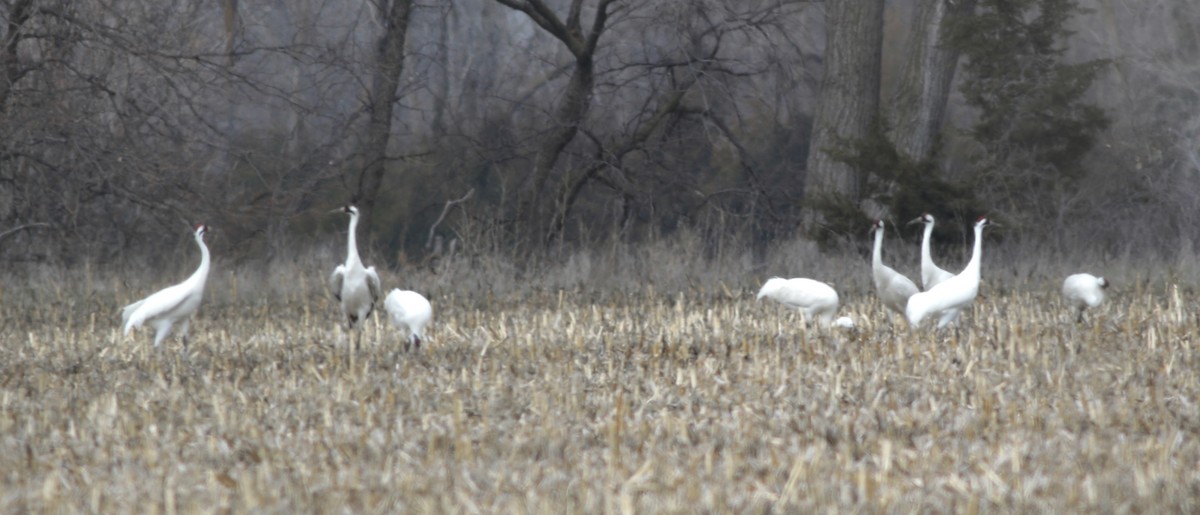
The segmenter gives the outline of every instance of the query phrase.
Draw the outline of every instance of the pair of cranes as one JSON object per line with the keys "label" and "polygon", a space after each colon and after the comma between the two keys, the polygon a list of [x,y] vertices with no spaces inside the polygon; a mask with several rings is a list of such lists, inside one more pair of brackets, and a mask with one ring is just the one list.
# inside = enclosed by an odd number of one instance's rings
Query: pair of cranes
{"label": "pair of cranes", "polygon": [[[982,230],[993,223],[987,217],[980,217],[974,224],[974,243],[971,258],[961,273],[954,274],[937,266],[931,258],[930,241],[935,222],[933,215],[925,214],[913,220],[908,224],[923,223],[924,229],[921,251],[921,276],[923,292],[912,280],[882,262],[882,247],[885,225],[882,220],[876,220],[871,227],[874,237],[872,257],[872,275],[877,294],[885,307],[904,317],[912,327],[920,326],[926,319],[937,318],[936,327],[940,329],[957,321],[963,310],[969,307],[977,296],[981,278]],[[772,278],[765,283],[758,293],[758,298],[767,297],[802,311],[806,317],[824,325],[833,325],[837,327],[852,327],[853,323],[848,317],[832,320],[838,308],[837,292],[827,284],[804,278],[788,279]],[[1065,280],[1062,291],[1064,299],[1077,313],[1077,320],[1082,320],[1084,309],[1102,304],[1108,283],[1104,278],[1085,274],[1073,274]]]}
{"label": "pair of cranes", "polygon": [[[175,324],[180,324],[180,335],[185,342],[191,316],[200,305],[210,268],[210,253],[203,239],[209,228],[201,223],[193,228],[194,237],[201,252],[200,266],[189,278],[179,284],[168,287],[123,308],[122,321],[125,335],[146,324],[155,329],[154,347],[158,346],[170,333]],[[359,212],[354,205],[333,210],[350,215],[347,256],[345,263],[338,266],[330,276],[330,286],[335,298],[339,301],[342,314],[349,329],[353,329],[370,315],[382,291],[381,282],[374,267],[364,267],[357,250],[356,234]],[[424,328],[432,318],[432,306],[425,297],[414,291],[393,289],[384,300],[384,308],[393,324],[408,331],[409,338],[405,345],[406,350],[411,347],[419,348],[424,336]]]}

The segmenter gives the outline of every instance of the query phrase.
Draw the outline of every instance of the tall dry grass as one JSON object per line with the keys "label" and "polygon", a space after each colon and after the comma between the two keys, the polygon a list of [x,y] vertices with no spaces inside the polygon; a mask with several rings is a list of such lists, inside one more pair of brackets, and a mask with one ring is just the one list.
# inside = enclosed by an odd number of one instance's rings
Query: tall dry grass
{"label": "tall dry grass", "polygon": [[[433,269],[384,274],[387,287],[406,285],[428,293],[436,309],[431,341],[418,353],[400,353],[400,337],[378,318],[366,326],[361,350],[353,352],[322,283],[337,253],[319,253],[311,261],[257,268],[233,266],[218,259],[186,354],[175,339],[154,350],[146,333],[129,340],[118,333],[118,306],[174,279],[139,277],[136,271],[36,268],[7,273],[0,302],[0,511],[169,512],[205,511],[574,512],[849,511],[1196,511],[1200,490],[1200,376],[1195,349],[1200,320],[1186,270],[1176,267],[1152,275],[1133,263],[1110,258],[1094,270],[1114,278],[1110,302],[1077,326],[1056,298],[1061,263],[1027,264],[998,249],[984,267],[985,293],[957,332],[911,332],[872,297],[865,259],[822,256],[801,243],[785,244],[758,258],[729,248],[717,261],[702,259],[693,241],[585,252],[538,270],[497,259],[456,257]],[[859,330],[845,333],[808,332],[794,312],[752,300],[755,288],[769,275],[818,277],[835,282]],[[914,263],[903,249],[889,263]]]}

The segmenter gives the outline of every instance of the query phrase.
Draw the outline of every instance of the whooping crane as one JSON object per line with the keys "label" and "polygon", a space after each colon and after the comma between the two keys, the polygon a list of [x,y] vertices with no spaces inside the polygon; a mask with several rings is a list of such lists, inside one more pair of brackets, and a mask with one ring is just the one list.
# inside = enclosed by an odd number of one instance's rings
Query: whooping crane
{"label": "whooping crane", "polygon": [[937,266],[933,261],[931,257],[931,237],[935,223],[934,217],[927,213],[909,222],[909,224],[920,223],[924,223],[924,232],[922,240],[921,253],[921,276],[923,289],[927,291],[938,284],[954,276],[954,274]]}
{"label": "whooping crane", "polygon": [[333,211],[346,213],[350,215],[346,263],[338,266],[330,276],[330,285],[335,297],[340,303],[342,314],[347,323],[347,327],[351,329],[369,317],[382,289],[379,277],[373,267],[364,267],[359,256],[356,245],[356,228],[359,216],[359,210],[351,204]]}
{"label": "whooping crane", "polygon": [[1104,278],[1085,273],[1069,275],[1065,280],[1062,287],[1062,294],[1065,302],[1077,311],[1076,322],[1082,322],[1084,311],[1089,307],[1095,308],[1105,301],[1105,290],[1109,285],[1108,281]]}
{"label": "whooping crane", "polygon": [[[796,278],[786,279],[774,277],[764,283],[757,295],[756,299],[760,300],[765,297],[776,301],[788,307],[800,310],[804,316],[807,323],[817,322],[823,326],[829,326],[838,308],[839,300],[837,292],[827,284],[807,278]],[[840,318],[837,325],[841,327],[847,322],[853,324],[848,318],[844,322]]]}
{"label": "whooping crane", "polygon": [[937,327],[942,328],[956,320],[963,309],[969,306],[977,296],[980,280],[982,233],[984,228],[992,223],[985,217],[980,217],[973,226],[975,239],[972,257],[962,272],[938,284],[927,291],[916,294],[909,299],[905,313],[912,327],[918,327],[927,316],[934,315],[939,317]]}
{"label": "whooping crane", "polygon": [[874,283],[881,302],[889,309],[903,316],[909,298],[920,291],[913,281],[882,263],[881,251],[885,227],[883,220],[876,220],[871,227],[874,234],[874,245],[872,257],[872,270]]}
{"label": "whooping crane", "polygon": [[201,302],[210,266],[210,253],[202,237],[208,232],[208,226],[198,223],[194,228],[194,238],[200,249],[201,257],[199,268],[182,283],[165,288],[141,300],[125,306],[122,311],[123,332],[127,335],[145,323],[155,329],[154,347],[158,347],[169,334],[175,322],[181,323],[180,334],[186,348],[186,339],[191,315],[196,312]]}
{"label": "whooping crane", "polygon": [[405,351],[415,346],[418,351],[424,337],[424,327],[430,322],[432,315],[432,308],[430,302],[423,296],[417,292],[406,290],[394,289],[386,296],[384,307],[393,325],[399,328],[405,328],[409,333],[409,340],[405,345]]}

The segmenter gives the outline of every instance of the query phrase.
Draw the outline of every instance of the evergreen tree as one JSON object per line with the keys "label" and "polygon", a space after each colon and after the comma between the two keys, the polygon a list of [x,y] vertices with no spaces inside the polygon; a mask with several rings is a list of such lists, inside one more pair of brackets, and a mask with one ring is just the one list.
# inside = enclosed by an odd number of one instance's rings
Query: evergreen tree
{"label": "evergreen tree", "polygon": [[965,59],[961,90],[968,105],[976,108],[979,117],[969,133],[981,147],[973,159],[978,180],[986,181],[993,205],[1008,208],[1011,215],[1041,216],[1053,205],[1054,195],[1082,177],[1086,170],[1083,159],[1109,122],[1103,110],[1083,98],[1087,90],[1108,62],[1101,59],[1072,64],[1064,62],[1065,41],[1072,33],[1065,25],[1081,10],[1074,0],[982,0],[974,15],[965,16],[953,23],[946,42],[960,49]]}

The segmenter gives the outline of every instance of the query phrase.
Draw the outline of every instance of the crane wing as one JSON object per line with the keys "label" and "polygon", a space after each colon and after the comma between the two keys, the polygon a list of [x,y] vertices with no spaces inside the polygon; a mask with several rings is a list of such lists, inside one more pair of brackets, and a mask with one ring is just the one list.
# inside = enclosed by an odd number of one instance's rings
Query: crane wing
{"label": "crane wing", "polygon": [[169,287],[159,291],[142,300],[132,304],[123,309],[123,315],[124,332],[128,333],[132,328],[141,326],[145,322],[176,309],[187,300],[190,292],[185,288],[183,284]]}
{"label": "crane wing", "polygon": [[402,301],[400,298],[401,294],[399,289],[393,289],[387,296],[384,303],[384,308],[393,324],[399,326],[405,315],[405,309]]}
{"label": "crane wing", "polygon": [[381,283],[377,273],[373,266],[365,269],[368,287],[372,301],[372,303],[377,302],[380,297],[381,297],[382,289]]}
{"label": "crane wing", "polygon": [[341,301],[341,295],[343,283],[345,276],[345,265],[339,265],[334,271],[329,278],[330,286],[335,298],[339,301]]}
{"label": "crane wing", "polygon": [[146,299],[143,299],[126,306],[122,309],[122,327],[126,326],[132,314],[141,306],[142,306]]}

